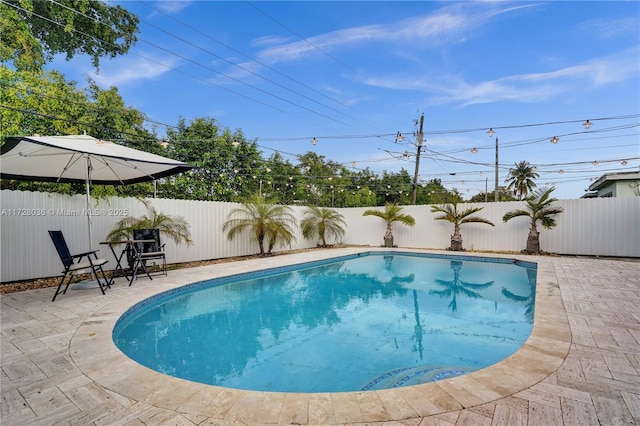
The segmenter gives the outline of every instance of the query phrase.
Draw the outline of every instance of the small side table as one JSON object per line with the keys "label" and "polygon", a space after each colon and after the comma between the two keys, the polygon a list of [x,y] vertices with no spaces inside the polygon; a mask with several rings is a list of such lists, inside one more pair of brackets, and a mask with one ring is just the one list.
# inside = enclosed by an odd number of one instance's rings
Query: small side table
{"label": "small side table", "polygon": [[[114,277],[119,270],[128,281],[129,277],[126,271],[122,266],[121,262],[124,256],[127,251],[128,241],[115,241],[113,242],[109,241],[100,242],[101,245],[108,245],[113,255],[116,260],[116,266],[112,273],[109,285],[113,283]],[[114,246],[122,244],[126,244],[124,248],[118,256],[116,252]]]}

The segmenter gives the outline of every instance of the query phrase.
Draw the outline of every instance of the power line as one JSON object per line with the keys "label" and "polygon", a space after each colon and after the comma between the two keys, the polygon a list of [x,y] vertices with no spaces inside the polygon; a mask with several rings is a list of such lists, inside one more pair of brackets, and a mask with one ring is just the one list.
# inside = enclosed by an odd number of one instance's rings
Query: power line
{"label": "power line", "polygon": [[365,81],[369,80],[360,74],[359,72],[347,64],[343,62],[329,53],[325,50],[310,41],[306,38],[299,34],[295,31],[282,23],[253,4],[252,2],[245,0],[245,3],[266,17],[291,33],[299,38],[303,41],[322,53],[337,63],[355,74],[361,78]]}
{"label": "power line", "polygon": [[[292,77],[287,75],[272,67],[256,59],[251,57],[227,44],[220,41],[192,26],[160,10],[153,7],[143,0],[138,1],[158,13],[184,26],[214,42],[266,68],[297,84],[322,96],[344,107],[348,107],[348,106],[337,100],[328,96],[312,87],[307,85],[300,81]],[[240,67],[244,70],[245,68],[229,61],[226,61]],[[141,21],[148,25],[151,25],[146,22]],[[294,92],[302,96],[299,92]]]}
{"label": "power line", "polygon": [[[48,119],[61,121],[93,128],[98,130],[118,133],[119,134],[133,137],[140,141],[152,141],[157,142],[157,139],[146,139],[146,135],[142,138],[137,134],[122,131],[81,121],[58,117],[46,114],[39,113],[6,105],[0,105],[0,108],[3,108]],[[559,163],[541,164],[537,164],[538,167],[549,167],[554,166],[558,167],[593,163],[595,161],[600,164],[636,160],[640,158],[631,156],[612,160],[599,160]],[[433,156],[439,156],[446,157],[440,161],[452,163],[458,163],[489,167],[493,167],[495,164],[476,162],[458,158],[426,148],[425,151]],[[283,151],[261,145],[256,143],[257,147],[273,151],[282,154],[297,157],[302,154],[297,154]],[[356,163],[379,162],[386,161],[381,159],[369,160],[355,160]],[[504,164],[498,166],[504,170],[509,170],[512,166]],[[175,143],[180,143],[182,140],[171,140]],[[189,142],[198,142],[190,139]],[[380,172],[371,171],[374,173],[380,174]],[[346,163],[337,163],[343,165]],[[208,141],[204,139],[201,141]]]}
{"label": "power line", "polygon": [[[165,68],[172,70],[209,85],[213,86],[262,105],[271,108],[288,115],[298,118],[295,114],[272,105],[266,103],[254,98],[230,89],[224,86],[218,85],[208,80],[203,79],[176,68],[167,65],[141,54],[131,52],[132,55],[140,57],[147,61],[152,62]],[[16,5],[8,3],[6,0],[0,0],[2,3],[19,10],[30,13],[31,16],[34,16],[54,24],[62,27],[62,24],[38,14],[29,11]],[[72,31],[74,32],[100,42],[107,43],[103,40],[97,38],[73,28]],[[168,52],[175,55],[180,57],[180,55],[175,54],[172,52]]]}
{"label": "power line", "polygon": [[[212,67],[200,63],[185,56],[172,51],[155,43],[150,42],[138,37],[138,41],[145,43],[159,50],[163,51],[193,64],[220,75],[233,81],[251,88],[262,93],[305,110],[312,113],[344,125],[348,126],[347,124],[339,120],[333,118],[280,96],[219,71]],[[194,44],[186,40],[150,24],[145,22],[148,25],[189,45],[197,48],[217,58],[225,61],[233,65],[237,65],[219,56],[208,50]],[[52,2],[75,13],[100,24],[105,25],[97,19],[88,16],[74,9],[53,0],[49,0]],[[82,33],[81,34],[91,37],[92,36]],[[339,113],[341,112],[334,109],[333,110]],[[106,43],[103,39],[101,41]],[[245,69],[245,71],[251,71]]]}

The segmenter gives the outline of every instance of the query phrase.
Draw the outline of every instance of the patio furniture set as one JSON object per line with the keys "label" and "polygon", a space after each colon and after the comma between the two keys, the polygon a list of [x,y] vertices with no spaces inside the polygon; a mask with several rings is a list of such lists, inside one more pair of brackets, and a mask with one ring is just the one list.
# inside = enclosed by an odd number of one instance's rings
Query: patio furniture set
{"label": "patio furniture set", "polygon": [[[102,242],[99,244],[108,245],[116,261],[116,266],[108,279],[102,266],[108,263],[107,259],[99,258],[96,250],[71,255],[62,231],[48,231],[51,238],[64,267],[61,279],[52,300],[52,303],[60,293],[65,294],[73,280],[73,276],[90,270],[104,296],[105,290],[110,288],[116,275],[124,276],[129,282],[130,287],[140,272],[144,272],[151,281],[153,279],[146,263],[153,260],[160,260],[160,273],[167,276],[166,258],[164,249],[165,245],[161,244],[159,229],[134,229],[133,238],[128,240]],[[125,259],[130,267],[130,274],[123,265]],[[125,245],[119,255],[115,247]],[[69,278],[62,292],[61,290],[68,275]]]}

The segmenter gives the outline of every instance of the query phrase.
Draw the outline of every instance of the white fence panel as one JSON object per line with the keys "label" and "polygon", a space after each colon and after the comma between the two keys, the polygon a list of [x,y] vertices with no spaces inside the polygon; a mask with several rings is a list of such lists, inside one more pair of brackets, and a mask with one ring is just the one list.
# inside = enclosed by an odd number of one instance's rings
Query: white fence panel
{"label": "white fence panel", "polygon": [[[62,230],[72,253],[88,250],[88,226],[85,214],[86,202],[84,195],[70,196],[55,194],[4,190],[0,195],[0,280],[6,282],[58,275],[63,268],[48,235],[47,230]],[[640,257],[640,197],[623,198],[563,200],[556,203],[564,208],[564,212],[557,216],[558,226],[552,230],[540,229],[541,250],[563,254],[632,257]],[[258,252],[257,243],[248,235],[239,235],[232,241],[228,241],[222,227],[231,210],[240,205],[235,203],[157,199],[151,199],[151,204],[160,212],[185,218],[190,225],[193,246],[178,245],[164,237],[168,263],[177,263],[254,254]],[[469,250],[517,252],[525,248],[529,225],[529,218],[517,218],[503,224],[502,217],[507,211],[525,207],[523,202],[460,204],[459,209],[475,206],[483,207],[479,215],[494,222],[495,227],[482,224],[464,224],[461,229],[465,248]],[[412,215],[417,221],[413,228],[395,222],[392,226],[396,246],[441,249],[448,247],[453,225],[446,221],[435,220],[430,206],[404,206],[403,213]],[[111,198],[99,201],[92,208],[105,214],[93,217],[93,248],[101,250],[100,255],[109,258],[109,267],[114,267],[115,261],[107,246],[99,245],[124,213],[137,217],[147,213],[145,206],[135,198]],[[361,216],[367,208],[338,209],[344,216],[347,224],[344,237],[339,241],[328,241],[355,245],[382,246],[386,227],[385,221],[375,216]],[[301,230],[297,228],[292,249],[312,247],[318,242],[303,239]],[[303,217],[304,207],[292,206],[298,225]],[[285,250],[289,247],[275,247],[274,251]]]}
{"label": "white fence panel", "polygon": [[[70,250],[75,253],[88,250],[88,222],[85,214],[86,200],[84,195],[69,196],[61,194],[12,191],[1,192],[0,209],[3,213],[0,217],[0,274],[2,282],[31,279],[58,275],[62,270],[62,265],[48,234],[47,230],[62,230]],[[258,252],[258,245],[247,235],[239,235],[232,241],[228,241],[222,227],[230,211],[240,205],[233,203],[160,199],[151,199],[151,203],[158,211],[175,216],[183,216],[189,224],[193,242],[192,246],[178,245],[164,236],[168,264],[254,254]],[[101,257],[109,259],[108,267],[115,268],[115,259],[107,246],[99,244],[127,211],[130,216],[138,217],[147,214],[146,207],[136,198],[113,198],[98,201],[93,209],[104,214],[92,217],[93,249],[99,249]],[[317,242],[305,240],[300,231],[296,230],[296,239],[292,244],[292,249],[314,247]],[[304,208],[292,207],[299,224]],[[275,246],[273,252],[289,249],[289,247]]]}

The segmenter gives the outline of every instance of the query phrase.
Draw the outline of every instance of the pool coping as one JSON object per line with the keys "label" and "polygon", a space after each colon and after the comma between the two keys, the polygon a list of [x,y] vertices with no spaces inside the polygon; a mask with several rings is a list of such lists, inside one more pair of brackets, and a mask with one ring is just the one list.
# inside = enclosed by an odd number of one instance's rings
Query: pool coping
{"label": "pool coping", "polygon": [[189,415],[223,420],[253,423],[318,424],[335,424],[400,420],[434,415],[480,405],[513,395],[540,382],[559,368],[569,352],[571,341],[569,322],[552,262],[540,257],[462,252],[446,253],[454,256],[513,259],[537,264],[536,298],[533,329],[525,344],[515,353],[497,364],[465,375],[430,383],[391,389],[353,392],[321,393],[291,393],[250,391],[206,385],[168,376],[145,367],[128,358],[113,343],[111,336],[116,322],[124,312],[137,303],[152,296],[202,279],[202,273],[209,273],[211,279],[251,270],[260,270],[343,256],[360,252],[393,251],[443,255],[441,251],[360,247],[351,247],[273,257],[233,263],[223,268],[217,265],[194,268],[184,273],[170,273],[168,278],[154,279],[152,292],[145,286],[146,291],[135,291],[137,282],[131,288],[130,297],[118,299],[100,307],[80,324],[70,341],[70,354],[77,367],[94,382],[115,394],[143,403]]}

